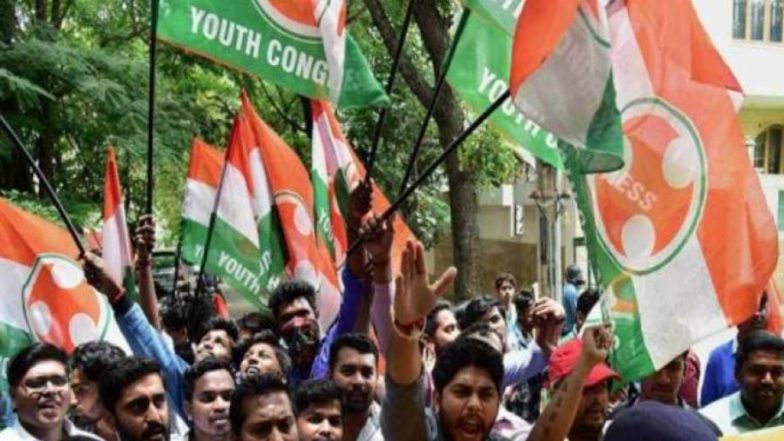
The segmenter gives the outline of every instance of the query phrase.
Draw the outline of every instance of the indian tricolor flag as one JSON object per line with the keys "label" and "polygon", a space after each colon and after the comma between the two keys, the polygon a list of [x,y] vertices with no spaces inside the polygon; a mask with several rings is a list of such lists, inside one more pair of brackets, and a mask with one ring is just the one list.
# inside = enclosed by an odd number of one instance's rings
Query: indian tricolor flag
{"label": "indian tricolor flag", "polygon": [[513,101],[527,117],[576,149],[580,170],[588,172],[616,170],[622,166],[623,139],[619,113],[615,105],[615,86],[611,67],[609,38],[604,10],[599,6],[599,0],[529,0],[525,4],[519,20],[513,46],[510,85]]}
{"label": "indian tricolor flag", "polygon": [[[348,215],[349,194],[366,176],[365,168],[345,137],[330,102],[314,100],[311,103],[311,111],[313,120],[312,153],[314,172],[313,179],[317,218],[321,225],[321,220],[326,218],[327,209],[329,209],[332,229],[335,233],[336,249],[346,251],[345,219]],[[414,237],[401,215],[396,215],[393,224],[395,235],[392,253],[392,260],[395,272],[397,273],[403,251],[407,240]],[[379,214],[384,212],[391,204],[377,185],[373,183],[373,210]],[[324,192],[321,180],[325,179],[328,190]],[[323,195],[329,196],[330,201],[322,201]]]}
{"label": "indian tricolor flag", "polygon": [[326,329],[337,316],[341,300],[341,291],[335,267],[325,242],[317,235],[313,209],[314,205],[313,189],[308,172],[295,152],[268,126],[260,119],[245,93],[242,97],[242,113],[246,116],[253,130],[256,142],[260,149],[269,184],[280,219],[287,253],[287,269],[291,276],[310,282],[318,292],[317,302],[320,313],[319,319],[322,329]]}
{"label": "indian tricolor flag", "polygon": [[266,308],[265,295],[277,285],[279,275],[282,270],[282,252],[275,220],[265,171],[252,131],[245,117],[240,113],[235,117],[220,186],[215,196],[219,199],[210,246],[208,250],[205,270],[220,277],[253,304],[260,308]]}
{"label": "indian tricolor flag", "polygon": [[[35,341],[49,342],[69,352],[81,343],[99,339],[107,340],[118,345],[130,354],[130,350],[114,320],[112,309],[105,297],[97,292],[87,283],[80,264],[76,262],[78,251],[70,235],[62,228],[23,210],[0,198],[0,256],[0,277],[3,295],[0,299],[0,358],[5,361],[23,347]],[[0,388],[5,386],[5,370],[1,370],[2,379]]]}
{"label": "indian tricolor flag", "polygon": [[132,268],[132,252],[123,199],[115,153],[113,148],[109,147],[107,154],[107,161],[105,174],[104,193],[103,222],[101,238],[102,242],[102,257],[105,263],[107,272],[116,280],[122,282],[128,292],[135,296],[135,280]]}
{"label": "indian tricolor flag", "polygon": [[340,98],[344,79],[344,67],[346,56],[346,5],[344,0],[311,0],[315,3],[314,16],[318,24],[324,47],[324,52],[329,68],[329,74],[328,83],[330,98],[332,102],[338,103]]}
{"label": "indian tricolor flag", "polygon": [[214,207],[215,197],[219,185],[224,162],[225,153],[194,137],[192,144],[185,190],[181,224],[181,259],[191,265],[200,265],[206,240],[210,217]]}
{"label": "indian tricolor flag", "polygon": [[[642,0],[613,3],[606,11],[589,2],[570,0],[528,0],[517,30],[518,47],[528,47],[540,62],[536,67],[521,50],[514,54],[526,72],[512,75],[517,81],[516,95],[524,104],[526,95],[544,97],[548,92],[528,80],[541,74],[570,79],[570,69],[588,78],[558,84],[563,109],[569,109],[568,119],[549,127],[557,137],[575,142],[584,140],[587,149],[593,148],[590,133],[594,126],[622,125],[625,165],[614,173],[582,175],[573,155],[567,161],[584,225],[591,261],[607,294],[605,309],[615,323],[616,341],[612,364],[626,379],[635,380],[661,367],[698,341],[751,317],[775,267],[778,256],[776,228],[748,156],[736,110],[741,94],[740,86],[706,34],[690,2],[679,0]],[[600,90],[608,90],[611,78],[615,89],[614,111],[596,111]],[[546,102],[527,101],[527,113],[545,115],[553,111]],[[583,67],[601,53],[611,64],[611,70]],[[544,32],[543,38],[527,42],[533,29]],[[567,55],[559,64],[549,66],[549,60]]]}

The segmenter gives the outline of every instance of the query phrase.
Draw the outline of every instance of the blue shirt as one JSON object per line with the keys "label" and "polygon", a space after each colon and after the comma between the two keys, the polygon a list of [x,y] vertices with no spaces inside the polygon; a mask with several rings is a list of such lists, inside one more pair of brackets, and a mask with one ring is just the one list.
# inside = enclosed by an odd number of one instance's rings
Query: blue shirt
{"label": "blue shirt", "polygon": [[578,290],[576,286],[570,283],[566,283],[563,290],[563,296],[562,303],[565,310],[565,322],[563,332],[565,334],[569,333],[575,327],[576,321],[576,310],[577,306]]}
{"label": "blue shirt", "polygon": [[737,347],[736,340],[733,339],[717,347],[710,354],[705,371],[700,400],[700,404],[703,408],[715,401],[739,391],[739,386],[736,381],[735,376],[735,364],[736,366],[735,354]]}

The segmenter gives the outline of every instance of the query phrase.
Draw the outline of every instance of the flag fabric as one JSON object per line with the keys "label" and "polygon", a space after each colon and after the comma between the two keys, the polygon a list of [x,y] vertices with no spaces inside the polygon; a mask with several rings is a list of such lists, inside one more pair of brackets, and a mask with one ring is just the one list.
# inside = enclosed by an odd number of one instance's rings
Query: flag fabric
{"label": "flag fabric", "polygon": [[266,308],[266,296],[277,284],[283,268],[281,244],[270,196],[264,167],[250,127],[245,117],[240,113],[235,117],[221,181],[216,196],[219,200],[205,267],[206,272],[219,276],[246,299],[258,308]]}
{"label": "flag fabric", "polygon": [[[0,357],[5,362],[19,350],[33,342],[40,341],[54,344],[70,353],[78,344],[98,339],[106,340],[118,345],[130,354],[130,350],[115,322],[112,309],[105,297],[97,292],[87,283],[80,265],[76,262],[78,251],[70,235],[63,229],[47,221],[20,209],[4,199],[0,199],[0,266],[3,294],[0,304]],[[7,387],[4,369],[0,374],[2,378],[2,387]]]}
{"label": "flag fabric", "polygon": [[237,0],[229,2],[222,0],[161,0],[157,37],[163,41],[222,64],[256,75],[301,95],[311,98],[323,99],[330,98],[341,107],[350,107],[389,104],[389,99],[376,79],[362,52],[345,27],[346,4],[344,0]]}
{"label": "flag fabric", "polygon": [[216,193],[220,183],[221,174],[224,164],[225,153],[194,137],[192,144],[185,190],[180,231],[181,260],[191,265],[200,265],[201,263],[211,214],[213,210]]}
{"label": "flag fabric", "polygon": [[[508,89],[508,74],[511,64],[512,34],[492,24],[480,14],[470,14],[456,47],[453,63],[447,74],[447,81],[473,112],[482,113]],[[532,157],[536,157],[558,169],[563,169],[563,162],[559,152],[557,138],[523,115],[508,99],[489,119],[490,123],[499,130],[508,145],[529,163],[535,163]]]}
{"label": "flag fabric", "polygon": [[[334,195],[330,205],[332,211],[333,229],[345,224],[345,220],[348,215],[348,201],[350,193],[366,177],[366,172],[361,160],[357,156],[345,137],[339,123],[329,102],[313,100],[311,104],[311,112],[313,120],[313,157],[322,156],[329,182],[330,193]],[[395,235],[392,251],[393,272],[399,273],[400,260],[407,241],[415,238],[403,219],[401,215],[396,215],[393,224]],[[379,187],[374,182],[373,187],[373,210],[377,213],[383,213],[389,208],[390,203]],[[337,233],[338,243],[346,243]],[[323,154],[315,151],[319,149],[323,150]]]}
{"label": "flag fabric", "polygon": [[129,234],[115,153],[113,148],[109,147],[107,154],[107,161],[105,174],[104,193],[103,222],[101,234],[102,250],[102,257],[106,265],[107,272],[116,280],[122,282],[127,292],[131,293],[132,297],[136,297],[135,278],[132,268],[132,252],[130,234]]}
{"label": "flag fabric", "polygon": [[519,19],[513,43],[510,76],[510,89],[513,100],[524,115],[576,149],[581,172],[615,171],[623,165],[623,138],[620,113],[615,106],[615,88],[611,66],[609,37],[604,10],[598,7],[598,0],[531,0],[526,2]]}
{"label": "flag fabric", "polygon": [[[690,2],[675,0],[644,0],[614,3],[607,11],[604,30],[590,27],[591,18],[606,12],[589,2],[528,0],[521,15],[517,37],[528,35],[535,29],[546,33],[540,41],[549,48],[528,48],[545,61],[519,78],[534,77],[550,71],[546,63],[553,51],[575,54],[576,47],[589,54],[590,45],[604,49],[612,65],[612,74],[598,68],[582,73],[594,75],[565,88],[563,108],[572,110],[571,125],[565,125],[553,134],[571,141],[597,113],[588,103],[588,85],[607,90],[609,77],[617,94],[613,100],[624,135],[624,167],[616,172],[590,175],[581,174],[574,157],[567,158],[592,264],[605,291],[605,304],[601,307],[615,324],[616,342],[612,356],[614,368],[628,380],[638,379],[661,367],[700,340],[745,320],[753,313],[776,265],[778,240],[775,224],[749,159],[736,111],[741,88],[705,33]],[[518,84],[518,98],[534,91],[525,82]],[[554,78],[569,76],[568,72],[554,72]],[[522,69],[534,66],[521,60]],[[592,141],[589,136],[584,138],[589,149]]]}
{"label": "flag fabric", "polygon": [[331,325],[337,316],[341,300],[341,291],[336,269],[327,247],[322,238],[316,233],[313,189],[308,172],[297,155],[257,114],[247,95],[242,93],[242,111],[252,128],[267,175],[270,190],[280,217],[284,242],[288,260],[286,266],[290,275],[311,283],[318,292],[317,305],[320,312],[319,321],[323,330]]}
{"label": "flag fabric", "polygon": [[470,9],[473,14],[481,16],[486,22],[486,24],[491,25],[506,33],[510,36],[514,36],[517,22],[525,4],[526,0],[461,0],[465,7]]}

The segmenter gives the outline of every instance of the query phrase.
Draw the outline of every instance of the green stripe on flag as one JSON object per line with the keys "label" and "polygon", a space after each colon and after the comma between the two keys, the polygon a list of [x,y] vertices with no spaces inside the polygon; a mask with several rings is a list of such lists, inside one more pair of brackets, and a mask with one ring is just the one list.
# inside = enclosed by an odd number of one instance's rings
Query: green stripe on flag
{"label": "green stripe on flag", "polygon": [[491,24],[506,32],[510,36],[514,35],[518,19],[524,5],[525,0],[463,0],[463,3],[474,12],[480,14]]}
{"label": "green stripe on flag", "polygon": [[[473,112],[481,112],[486,109],[508,89],[508,77],[511,65],[512,36],[504,33],[501,29],[491,25],[483,18],[472,14],[469,18],[457,47],[452,67],[447,76],[448,81]],[[516,148],[521,147],[538,158],[559,169],[563,169],[563,162],[559,153],[557,138],[523,116],[509,100],[490,117],[491,124],[499,130],[506,140]]]}
{"label": "green stripe on flag", "polygon": [[[256,0],[160,0],[160,14],[157,36],[160,40],[220,63],[261,77],[299,94],[318,99],[329,99],[327,81],[329,72],[322,39],[300,35],[276,23],[262,8]],[[389,99],[382,87],[374,77],[368,63],[355,41],[349,35],[346,39],[346,51],[343,81],[339,103],[340,107],[349,107],[375,105],[388,105]]]}
{"label": "green stripe on flag", "polygon": [[33,335],[19,328],[0,322],[0,391],[8,391],[8,386],[6,372],[6,367],[10,358],[23,348],[31,344],[35,341]]}

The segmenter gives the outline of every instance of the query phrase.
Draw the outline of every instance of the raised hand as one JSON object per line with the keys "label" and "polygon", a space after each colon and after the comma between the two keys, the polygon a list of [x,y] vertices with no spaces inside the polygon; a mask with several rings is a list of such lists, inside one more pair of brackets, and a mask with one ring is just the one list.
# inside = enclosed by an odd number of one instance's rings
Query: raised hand
{"label": "raised hand", "polygon": [[401,274],[396,280],[397,290],[394,301],[395,322],[405,325],[413,324],[425,318],[434,307],[439,297],[444,294],[453,282],[457,274],[457,270],[453,267],[448,268],[432,285],[429,281],[428,273],[424,257],[424,249],[420,242],[408,241],[401,260]]}
{"label": "raised hand", "polygon": [[139,220],[134,236],[134,241],[136,246],[137,262],[140,265],[148,265],[151,261],[152,252],[155,247],[156,240],[155,235],[155,223],[152,215],[144,215]]}
{"label": "raised hand", "polygon": [[582,336],[583,350],[581,356],[581,360],[589,366],[592,367],[606,360],[613,343],[613,334],[610,325],[598,325],[584,329]]}
{"label": "raised hand", "polygon": [[349,200],[349,212],[348,219],[346,219],[347,225],[351,231],[358,231],[366,214],[369,213],[372,207],[372,196],[373,190],[372,185],[364,180],[362,180],[354,189],[351,193]]}
{"label": "raised hand", "polygon": [[104,260],[97,255],[91,252],[87,252],[83,257],[83,268],[86,280],[91,285],[99,291],[107,295],[110,301],[118,298],[123,293],[123,289],[121,283],[115,280],[106,270]]}
{"label": "raised hand", "polygon": [[373,213],[366,221],[359,230],[360,236],[364,241],[364,246],[370,255],[375,266],[386,265],[391,258],[391,252],[394,236],[393,219],[383,220]]}

